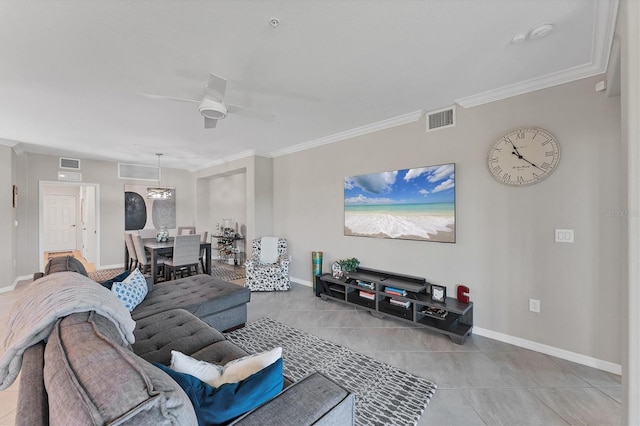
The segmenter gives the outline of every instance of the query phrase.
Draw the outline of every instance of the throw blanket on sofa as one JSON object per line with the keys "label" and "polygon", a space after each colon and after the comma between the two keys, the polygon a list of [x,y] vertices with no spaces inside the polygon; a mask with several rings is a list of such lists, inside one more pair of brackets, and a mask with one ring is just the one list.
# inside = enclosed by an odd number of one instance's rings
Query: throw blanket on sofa
{"label": "throw blanket on sofa", "polygon": [[109,290],[83,275],[73,272],[60,272],[46,276],[31,283],[21,299],[14,304],[9,317],[8,332],[3,345],[3,352],[0,358],[0,390],[4,390],[14,382],[21,368],[24,351],[34,344],[48,337],[58,319],[77,312],[94,311],[112,321],[116,326],[125,342],[134,343],[135,339],[133,333],[135,322],[120,300]]}

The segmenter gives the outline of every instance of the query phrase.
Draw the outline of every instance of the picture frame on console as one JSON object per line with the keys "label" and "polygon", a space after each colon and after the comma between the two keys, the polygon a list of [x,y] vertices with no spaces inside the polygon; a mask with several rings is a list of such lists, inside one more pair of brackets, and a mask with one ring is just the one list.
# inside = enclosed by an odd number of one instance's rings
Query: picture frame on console
{"label": "picture frame on console", "polygon": [[435,285],[431,284],[431,300],[434,301],[444,303],[446,302],[446,288],[445,286]]}

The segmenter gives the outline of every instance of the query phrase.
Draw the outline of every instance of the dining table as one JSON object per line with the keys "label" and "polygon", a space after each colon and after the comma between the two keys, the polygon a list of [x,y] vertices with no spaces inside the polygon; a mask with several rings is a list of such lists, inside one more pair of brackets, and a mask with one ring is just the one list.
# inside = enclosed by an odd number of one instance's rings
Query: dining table
{"label": "dining table", "polygon": [[[169,237],[167,241],[163,242],[159,242],[154,238],[143,239],[144,248],[150,255],[150,263],[152,266],[156,265],[158,256],[160,255],[171,256],[173,252],[173,248],[174,244],[173,237]],[[204,273],[210,275],[211,273],[211,251],[212,247],[210,242],[201,242],[200,246],[201,250],[204,249],[204,264],[205,268]],[[154,284],[158,282],[158,267],[152,267],[151,270],[152,279]],[[127,265],[129,260],[128,252],[125,249],[125,265]]]}

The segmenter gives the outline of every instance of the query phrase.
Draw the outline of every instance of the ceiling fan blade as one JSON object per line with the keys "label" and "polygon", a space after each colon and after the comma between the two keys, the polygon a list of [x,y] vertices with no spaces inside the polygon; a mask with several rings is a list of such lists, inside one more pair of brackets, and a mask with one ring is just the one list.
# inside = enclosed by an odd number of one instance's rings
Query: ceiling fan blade
{"label": "ceiling fan blade", "polygon": [[218,120],[205,117],[204,120],[204,125],[205,129],[215,128]]}
{"label": "ceiling fan blade", "polygon": [[227,80],[212,73],[211,72],[207,85],[207,94],[212,97],[219,101],[223,101],[226,89]]}
{"label": "ceiling fan blade", "polygon": [[230,113],[241,115],[248,117],[262,120],[267,121],[274,121],[276,117],[272,114],[267,113],[250,108],[244,106],[229,104],[225,104],[228,111]]}
{"label": "ceiling fan blade", "polygon": [[200,103],[201,101],[202,100],[187,99],[183,98],[179,98],[167,96],[158,95],[143,93],[138,93],[138,95],[151,99],[156,100],[172,100],[186,102],[193,102]]}

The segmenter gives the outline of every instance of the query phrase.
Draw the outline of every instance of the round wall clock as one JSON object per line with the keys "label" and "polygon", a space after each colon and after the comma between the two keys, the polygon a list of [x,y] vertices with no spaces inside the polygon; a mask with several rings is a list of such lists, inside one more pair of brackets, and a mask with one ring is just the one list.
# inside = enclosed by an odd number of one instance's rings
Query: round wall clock
{"label": "round wall clock", "polygon": [[560,151],[557,139],[548,131],[538,128],[522,128],[510,132],[498,139],[492,146],[488,154],[488,167],[491,174],[498,182],[512,186],[524,186],[537,183],[549,176],[558,165],[560,157]]}

